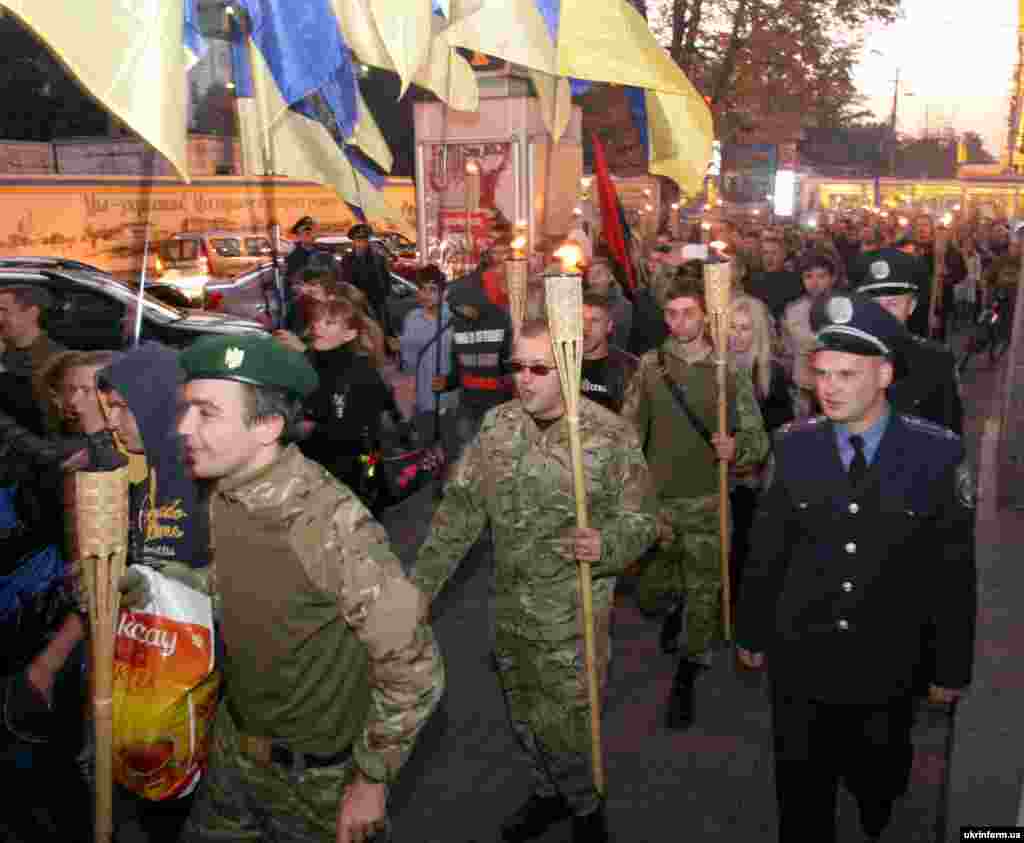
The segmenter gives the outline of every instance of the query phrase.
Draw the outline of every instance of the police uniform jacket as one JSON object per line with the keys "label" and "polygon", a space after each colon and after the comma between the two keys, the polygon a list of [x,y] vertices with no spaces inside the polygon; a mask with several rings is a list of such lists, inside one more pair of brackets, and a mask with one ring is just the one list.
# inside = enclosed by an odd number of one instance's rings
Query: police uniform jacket
{"label": "police uniform jacket", "polygon": [[888,389],[888,397],[895,410],[920,417],[951,430],[959,435],[963,433],[963,407],[956,375],[954,354],[945,346],[912,334],[903,351],[909,372],[906,376],[895,381]]}
{"label": "police uniform jacket", "polygon": [[973,512],[960,469],[964,453],[958,436],[928,422],[893,412],[863,484],[854,490],[840,457],[832,423],[820,417],[784,427],[776,435],[774,480],[756,516],[737,620],[737,644],[749,651],[766,653],[767,666],[776,684],[793,694],[830,703],[877,704],[911,693],[921,657],[923,629],[934,623],[936,662],[933,682],[942,687],[961,688],[971,680],[976,590],[973,539]]}

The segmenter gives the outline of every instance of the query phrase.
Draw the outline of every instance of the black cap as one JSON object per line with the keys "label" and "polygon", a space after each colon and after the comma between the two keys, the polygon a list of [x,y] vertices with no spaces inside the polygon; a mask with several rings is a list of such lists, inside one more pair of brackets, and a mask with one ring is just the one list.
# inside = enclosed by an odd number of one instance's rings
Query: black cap
{"label": "black cap", "polygon": [[855,294],[832,294],[820,298],[812,307],[810,316],[811,326],[816,336],[816,348],[838,351],[864,356],[881,356],[889,358],[898,366],[902,368],[905,343],[907,339],[906,329],[895,317],[870,298]]}
{"label": "black cap", "polygon": [[869,297],[908,295],[917,295],[919,291],[918,285],[912,279],[914,268],[914,258],[904,260],[902,255],[891,258],[879,256],[869,264],[866,277],[857,285],[856,292]]}
{"label": "black cap", "polygon": [[373,233],[372,229],[368,224],[360,223],[352,227],[348,233],[348,237],[352,240],[369,240]]}
{"label": "black cap", "polygon": [[308,215],[301,218],[292,226],[291,231],[294,234],[298,234],[303,229],[308,228],[312,229],[316,226],[316,222],[312,217]]}

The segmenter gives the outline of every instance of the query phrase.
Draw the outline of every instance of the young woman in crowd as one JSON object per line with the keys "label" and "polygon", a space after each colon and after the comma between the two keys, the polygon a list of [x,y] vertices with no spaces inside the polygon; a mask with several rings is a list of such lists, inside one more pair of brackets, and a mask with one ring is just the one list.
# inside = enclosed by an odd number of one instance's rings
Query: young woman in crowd
{"label": "young woman in crowd", "polygon": [[307,354],[319,377],[319,387],[307,403],[306,439],[300,444],[305,455],[319,462],[340,480],[365,497],[369,494],[364,463],[361,459],[377,448],[385,428],[401,420],[393,395],[379,371],[385,357],[383,330],[354,301],[355,297],[339,285],[339,294],[313,304],[310,311]]}
{"label": "young woman in crowd", "polygon": [[[783,367],[773,354],[776,343],[771,316],[765,304],[753,296],[741,295],[733,300],[730,342],[731,365],[750,374],[766,430],[770,433],[795,417],[791,396],[792,385]],[[762,465],[741,474],[734,474],[730,496],[733,522],[733,537],[731,549],[732,596],[738,594],[744,568],[750,549],[749,539],[755,510],[764,479],[766,466]]]}

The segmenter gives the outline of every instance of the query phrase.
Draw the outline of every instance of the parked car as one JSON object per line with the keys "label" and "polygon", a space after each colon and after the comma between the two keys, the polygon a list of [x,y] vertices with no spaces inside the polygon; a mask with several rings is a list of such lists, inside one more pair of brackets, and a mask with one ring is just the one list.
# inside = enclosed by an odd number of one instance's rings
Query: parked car
{"label": "parked car", "polygon": [[[69,347],[84,350],[117,348],[123,345],[122,322],[139,297],[137,289],[99,269],[79,262],[47,257],[0,257],[0,284],[36,285],[47,288],[55,302],[47,317],[47,331],[53,339]],[[208,334],[241,334],[264,333],[261,323],[231,315],[177,308],[144,293],[142,316],[142,338],[155,340],[173,347],[184,348],[200,336]]]}
{"label": "parked car", "polygon": [[[280,302],[276,290],[272,263],[267,263],[253,270],[239,275],[229,281],[211,282],[206,289],[207,308],[240,316],[259,322],[269,328],[278,325],[280,317]],[[416,287],[409,281],[392,272],[391,277],[392,285],[388,305],[392,320],[397,330],[408,312],[416,306]]]}
{"label": "parked car", "polygon": [[[164,277],[174,270],[186,276],[205,276],[215,278],[229,278],[254,267],[269,259],[272,253],[272,242],[266,232],[254,231],[211,230],[176,234],[161,243],[155,268],[157,276]],[[282,238],[278,244],[278,251],[282,256],[292,249],[292,244]]]}

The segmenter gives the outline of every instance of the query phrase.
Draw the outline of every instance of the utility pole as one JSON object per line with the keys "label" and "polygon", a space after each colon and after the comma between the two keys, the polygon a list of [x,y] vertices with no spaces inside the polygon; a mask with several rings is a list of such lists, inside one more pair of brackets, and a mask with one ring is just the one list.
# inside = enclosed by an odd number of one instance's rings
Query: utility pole
{"label": "utility pole", "polygon": [[894,89],[892,109],[890,119],[890,151],[889,172],[890,176],[895,176],[895,162],[897,141],[896,140],[896,127],[899,95],[900,73],[900,69],[897,67],[894,83]]}

